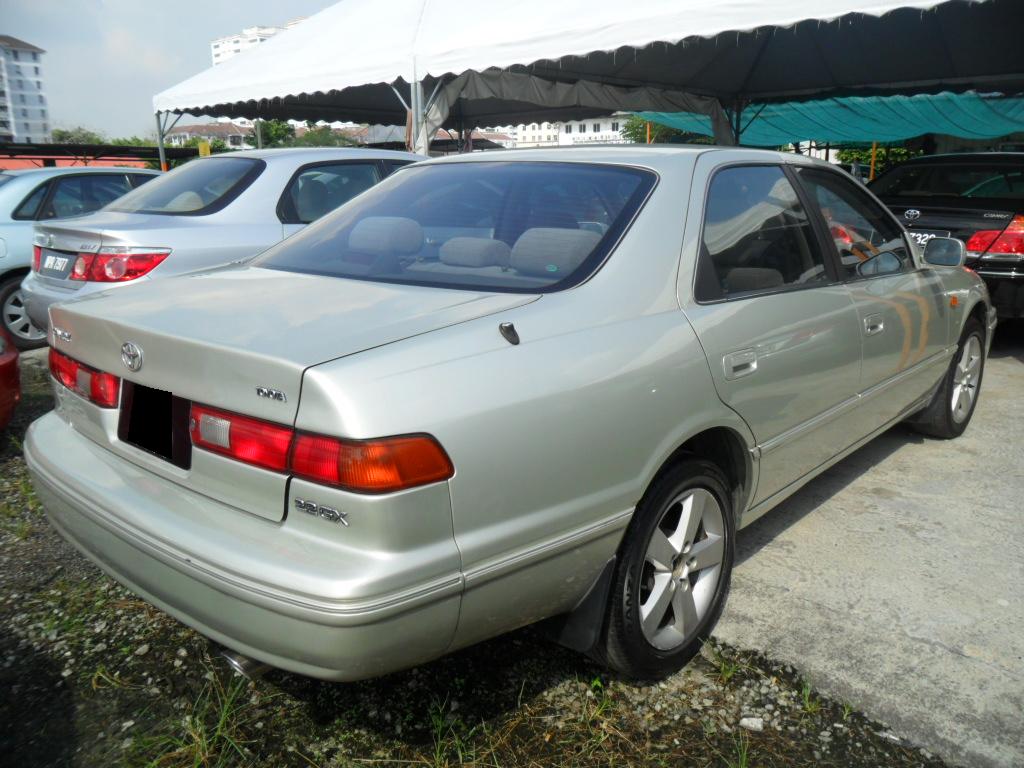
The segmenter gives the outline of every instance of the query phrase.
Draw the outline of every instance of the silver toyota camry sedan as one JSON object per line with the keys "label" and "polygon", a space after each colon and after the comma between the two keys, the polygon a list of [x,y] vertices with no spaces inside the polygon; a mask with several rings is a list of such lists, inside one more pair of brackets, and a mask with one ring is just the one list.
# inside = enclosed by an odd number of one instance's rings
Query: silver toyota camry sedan
{"label": "silver toyota camry sedan", "polygon": [[351,681],[406,667],[544,618],[557,639],[629,675],[648,678],[679,669],[709,635],[726,601],[738,532],[846,454],[903,419],[942,439],[962,434],[975,410],[995,318],[982,280],[962,267],[963,243],[936,237],[922,253],[879,201],[843,172],[800,156],[726,148],[620,147],[460,156],[411,166],[247,264],[169,279],[51,307],[51,366],[57,407],[29,429],[24,454],[52,525],[107,572],[147,600],[239,654],[310,676]]}
{"label": "silver toyota camry sedan", "polygon": [[47,329],[49,305],[102,291],[217,266],[253,256],[370,188],[400,166],[425,158],[411,153],[357,148],[290,148],[231,152],[193,160],[91,214],[65,221],[43,222],[36,225],[32,269],[20,285],[26,312],[37,328]]}

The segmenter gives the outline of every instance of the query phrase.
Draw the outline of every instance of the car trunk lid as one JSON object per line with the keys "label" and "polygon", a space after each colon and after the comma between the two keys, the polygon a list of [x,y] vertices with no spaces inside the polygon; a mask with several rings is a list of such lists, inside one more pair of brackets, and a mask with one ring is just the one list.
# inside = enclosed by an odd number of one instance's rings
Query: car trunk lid
{"label": "car trunk lid", "polygon": [[[177,430],[180,441],[188,407],[192,402],[291,427],[298,408],[303,372],[307,367],[528,303],[536,296],[405,286],[242,267],[224,269],[141,284],[130,289],[99,293],[51,309],[54,344],[60,352],[100,371],[113,373],[122,379],[121,413],[98,413],[102,409],[81,407],[65,392],[63,414],[80,432],[167,478],[273,520],[282,517],[286,476],[197,450],[191,451],[191,463],[179,461],[168,436],[165,450],[158,449],[163,433]],[[153,440],[134,438],[126,431],[125,418],[157,420],[144,428],[161,432]],[[127,396],[131,393],[136,402],[146,403],[146,412],[138,412]]]}

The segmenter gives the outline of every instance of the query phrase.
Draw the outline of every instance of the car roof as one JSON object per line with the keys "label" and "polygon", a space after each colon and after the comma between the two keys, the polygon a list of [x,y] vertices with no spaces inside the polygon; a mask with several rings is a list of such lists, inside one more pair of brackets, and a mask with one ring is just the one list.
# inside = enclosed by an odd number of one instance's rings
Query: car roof
{"label": "car roof", "polygon": [[49,167],[14,169],[10,170],[0,169],[0,174],[20,177],[43,176],[54,176],[74,174],[107,173],[137,173],[157,175],[158,171],[146,168],[122,166],[62,166],[58,167]]}
{"label": "car roof", "polygon": [[210,157],[242,157],[262,159],[267,162],[278,160],[291,162],[314,161],[329,159],[389,159],[422,160],[421,156],[402,151],[354,147],[303,147],[301,148],[274,148],[231,151],[215,154]]}
{"label": "car roof", "polygon": [[1004,164],[1019,165],[1024,164],[1024,152],[966,152],[941,154],[921,156],[909,159],[903,164],[962,164],[966,162],[974,162],[987,165],[996,164]]}
{"label": "car roof", "polygon": [[821,165],[833,167],[825,161],[796,154],[754,148],[712,145],[646,144],[611,144],[528,149],[494,150],[434,158],[423,164],[428,165],[464,162],[517,161],[577,162],[599,164],[618,164],[653,168],[657,170],[659,166],[679,158],[688,158],[692,161],[700,155],[711,153],[728,153],[730,158],[739,157],[757,162],[783,162]]}

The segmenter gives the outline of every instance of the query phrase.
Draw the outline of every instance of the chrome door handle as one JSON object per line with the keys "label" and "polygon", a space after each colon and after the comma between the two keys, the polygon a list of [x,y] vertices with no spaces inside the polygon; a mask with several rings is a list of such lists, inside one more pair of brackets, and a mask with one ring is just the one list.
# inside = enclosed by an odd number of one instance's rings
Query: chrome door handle
{"label": "chrome door handle", "polygon": [[865,335],[869,336],[878,334],[884,331],[884,317],[880,314],[874,314],[865,317],[863,321]]}
{"label": "chrome door handle", "polygon": [[727,354],[723,358],[724,375],[727,380],[733,380],[754,373],[757,369],[757,352],[753,349],[747,349]]}

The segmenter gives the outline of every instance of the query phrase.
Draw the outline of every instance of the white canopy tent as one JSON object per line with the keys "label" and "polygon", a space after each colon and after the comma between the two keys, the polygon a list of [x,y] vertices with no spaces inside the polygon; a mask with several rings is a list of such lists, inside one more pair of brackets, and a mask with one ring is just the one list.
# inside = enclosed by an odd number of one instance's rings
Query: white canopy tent
{"label": "white canopy tent", "polygon": [[482,7],[449,0],[343,0],[263,44],[177,84],[153,98],[160,129],[162,115],[187,113],[256,118],[319,119],[402,124],[410,112],[416,149],[423,152],[437,127],[484,125],[586,117],[616,110],[687,111],[711,116],[717,140],[728,144],[740,134],[739,115],[744,104],[836,95],[976,90],[1020,90],[1024,84],[1024,61],[1018,39],[1024,16],[1023,0],[815,0],[635,0],[627,5],[618,0],[527,0]]}

